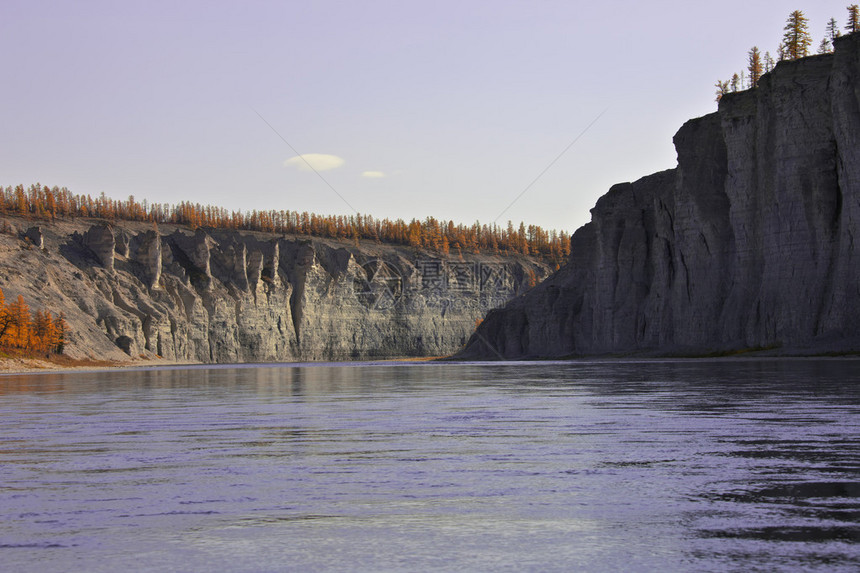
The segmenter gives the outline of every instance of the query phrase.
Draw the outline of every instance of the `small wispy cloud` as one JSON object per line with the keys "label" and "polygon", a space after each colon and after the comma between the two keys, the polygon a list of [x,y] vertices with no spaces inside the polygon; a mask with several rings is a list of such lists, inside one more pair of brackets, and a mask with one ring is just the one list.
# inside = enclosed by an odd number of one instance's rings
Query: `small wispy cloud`
{"label": "small wispy cloud", "polygon": [[386,177],[385,173],[381,171],[364,171],[361,175],[362,177],[371,178],[382,178]]}
{"label": "small wispy cloud", "polygon": [[337,168],[344,164],[344,160],[338,156],[327,154],[319,154],[314,153],[298,155],[290,158],[283,162],[286,167],[294,167],[303,171],[325,171]]}

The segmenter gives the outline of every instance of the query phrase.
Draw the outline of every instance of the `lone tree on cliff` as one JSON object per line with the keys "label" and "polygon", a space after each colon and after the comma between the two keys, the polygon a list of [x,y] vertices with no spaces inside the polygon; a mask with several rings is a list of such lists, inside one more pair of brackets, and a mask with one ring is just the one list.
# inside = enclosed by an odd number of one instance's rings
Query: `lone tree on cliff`
{"label": "lone tree on cliff", "polygon": [[768,52],[765,52],[763,64],[764,68],[764,72],[767,73],[773,70],[775,63],[773,58],[768,50]]}
{"label": "lone tree on cliff", "polygon": [[750,87],[757,87],[763,71],[761,54],[757,46],[753,46],[749,52],[748,57],[748,66]]}
{"label": "lone tree on cliff", "polygon": [[838,28],[838,24],[834,18],[831,18],[827,25],[825,34],[820,43],[818,49],[818,54],[832,53],[835,39],[840,36],[840,32]]}
{"label": "lone tree on cliff", "polygon": [[742,89],[742,84],[740,76],[736,72],[732,77],[730,81],[730,88],[731,92],[736,92]]}
{"label": "lone tree on cliff", "polygon": [[718,80],[715,84],[716,92],[716,96],[715,101],[719,102],[723,96],[729,92],[729,82],[727,81]]}
{"label": "lone tree on cliff", "polygon": [[831,45],[835,40],[837,38],[841,36],[841,33],[839,29],[838,24],[835,18],[831,18],[828,22],[826,29],[826,38],[830,41]]}
{"label": "lone tree on cliff", "polygon": [[849,33],[857,32],[860,28],[860,7],[856,4],[847,7],[848,13],[848,22],[845,28]]}
{"label": "lone tree on cliff", "polygon": [[808,20],[804,15],[802,11],[796,10],[791,13],[788,18],[784,30],[785,32],[782,45],[784,52],[784,58],[788,60],[795,60],[807,56],[812,41],[808,29]]}
{"label": "lone tree on cliff", "polygon": [[808,29],[808,21],[802,11],[796,10],[789,15],[784,31],[785,31],[783,42],[786,60],[795,60],[807,56],[812,42]]}

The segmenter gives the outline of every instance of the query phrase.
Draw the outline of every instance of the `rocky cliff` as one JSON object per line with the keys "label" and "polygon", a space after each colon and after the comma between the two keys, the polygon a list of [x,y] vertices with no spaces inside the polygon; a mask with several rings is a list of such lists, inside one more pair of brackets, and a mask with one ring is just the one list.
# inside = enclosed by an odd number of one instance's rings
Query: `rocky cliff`
{"label": "rocky cliff", "polygon": [[169,226],[156,229],[141,223],[76,220],[37,222],[4,217],[0,245],[0,286],[9,301],[21,294],[32,308],[64,313],[71,328],[65,352],[73,357],[118,360],[143,358],[201,362],[245,362],[334,360],[448,355],[460,349],[489,309],[500,306],[528,288],[531,277],[546,277],[549,269],[529,258],[474,255],[446,258],[433,253],[385,245],[341,243],[336,241],[219,230],[191,230]]}
{"label": "rocky cliff", "polygon": [[687,122],[674,137],[679,166],[634,182],[614,186],[592,209],[592,220],[572,236],[570,262],[538,287],[488,315],[461,355],[466,358],[552,357],[619,353],[694,354],[768,348],[790,353],[859,351],[860,341],[860,262],[855,238],[860,238],[860,33],[837,39],[835,53],[779,63],[757,88],[723,97],[716,113]]}

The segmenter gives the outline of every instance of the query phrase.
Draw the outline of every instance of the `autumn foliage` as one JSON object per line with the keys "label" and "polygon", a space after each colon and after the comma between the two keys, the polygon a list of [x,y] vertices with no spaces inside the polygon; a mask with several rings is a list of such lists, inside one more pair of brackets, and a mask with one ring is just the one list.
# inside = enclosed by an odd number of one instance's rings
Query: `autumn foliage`
{"label": "autumn foliage", "polygon": [[404,220],[376,219],[369,215],[323,216],[312,213],[285,210],[253,211],[232,211],[219,207],[181,202],[174,205],[137,201],[132,195],[125,201],[111,199],[103,193],[97,198],[74,194],[65,188],[43,186],[37,183],[26,188],[22,185],[0,188],[0,216],[7,214],[45,219],[91,217],[113,220],[140,221],[208,228],[241,230],[320,237],[353,241],[365,240],[428,249],[447,255],[467,253],[518,254],[534,256],[556,266],[564,263],[570,254],[570,237],[566,232],[547,231],[538,226],[520,223],[517,228],[509,221],[505,227],[477,222],[469,226],[428,217],[423,220],[414,219],[407,224]]}
{"label": "autumn foliage", "polygon": [[29,307],[20,294],[13,303],[7,304],[2,290],[0,290],[0,348],[7,350],[12,349],[35,355],[54,354],[62,354],[67,328],[63,314],[55,317],[48,311],[38,311],[31,312]]}

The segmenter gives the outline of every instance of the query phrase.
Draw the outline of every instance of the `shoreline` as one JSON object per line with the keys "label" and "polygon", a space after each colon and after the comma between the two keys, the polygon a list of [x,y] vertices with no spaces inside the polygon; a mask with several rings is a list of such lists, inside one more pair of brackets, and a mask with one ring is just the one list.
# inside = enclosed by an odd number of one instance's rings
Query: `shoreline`
{"label": "shoreline", "polygon": [[58,364],[43,359],[27,358],[0,358],[0,377],[19,375],[57,374],[165,369],[220,368],[256,368],[332,366],[367,365],[389,365],[417,363],[502,365],[508,362],[518,365],[556,363],[591,363],[694,362],[766,361],[839,360],[860,360],[860,355],[855,353],[807,355],[781,355],[769,353],[746,353],[738,355],[716,356],[711,355],[691,356],[602,356],[548,359],[497,361],[456,360],[451,357],[413,357],[352,361],[289,362],[210,363],[168,360],[137,360],[109,363],[105,361],[84,361],[80,364]]}
{"label": "shoreline", "polygon": [[224,368],[232,367],[239,368],[268,367],[317,366],[346,365],[359,363],[368,364],[415,363],[437,361],[443,357],[410,357],[356,361],[286,362],[213,363],[159,359],[142,359],[119,362],[101,361],[83,361],[79,364],[59,364],[43,359],[18,357],[12,358],[0,358],[0,377],[11,375],[29,375],[92,372],[133,370],[168,369],[179,369],[199,367]]}
{"label": "shoreline", "polygon": [[15,357],[13,358],[0,358],[0,376],[9,375],[30,374],[65,373],[91,371],[102,371],[136,369],[155,367],[167,367],[197,365],[202,363],[165,360],[133,360],[120,362],[116,361],[78,361],[70,360],[68,364],[53,362],[49,360],[34,358]]}

